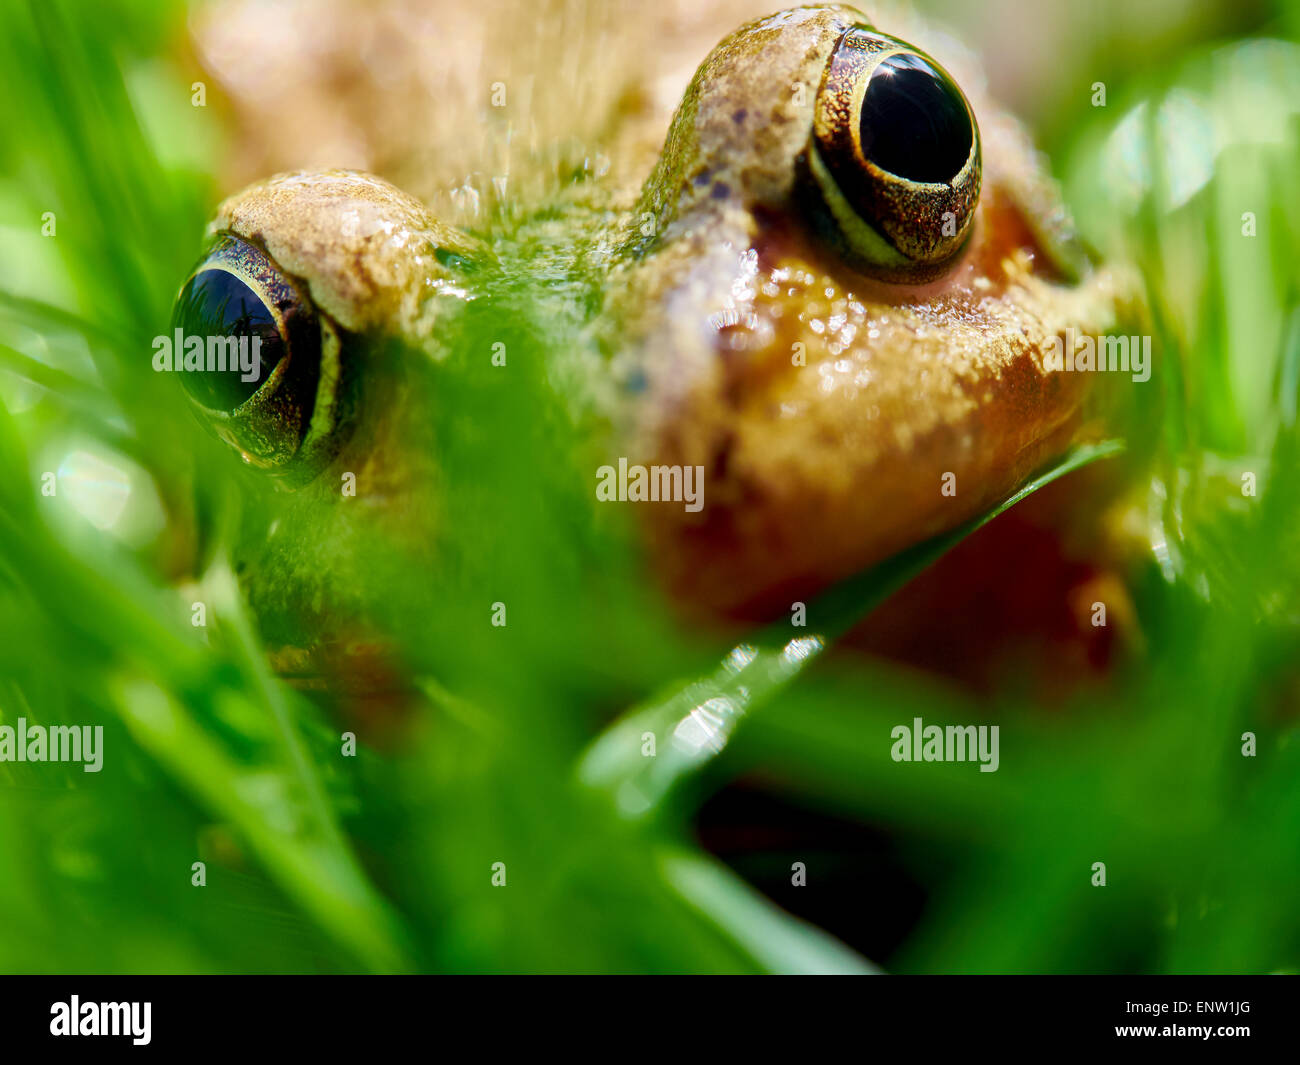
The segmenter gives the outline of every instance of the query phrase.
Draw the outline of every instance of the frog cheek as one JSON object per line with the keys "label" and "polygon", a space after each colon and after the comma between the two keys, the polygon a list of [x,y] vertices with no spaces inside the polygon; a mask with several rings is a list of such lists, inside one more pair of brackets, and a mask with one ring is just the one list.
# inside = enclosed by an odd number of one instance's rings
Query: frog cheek
{"label": "frog cheek", "polygon": [[831,53],[815,103],[812,138],[804,159],[806,203],[817,230],[831,241],[851,263],[869,274],[892,281],[929,281],[945,272],[969,238],[980,190],[981,158],[979,130],[968,101],[948,74],[927,55],[896,39],[855,25],[844,32]]}
{"label": "frog cheek", "polygon": [[258,247],[238,237],[223,233],[183,285],[173,311],[170,366],[158,367],[175,370],[200,420],[239,452],[250,465],[270,471],[292,486],[310,480],[337,452],[351,426],[355,387],[343,329],[316,309],[302,284],[290,278]]}

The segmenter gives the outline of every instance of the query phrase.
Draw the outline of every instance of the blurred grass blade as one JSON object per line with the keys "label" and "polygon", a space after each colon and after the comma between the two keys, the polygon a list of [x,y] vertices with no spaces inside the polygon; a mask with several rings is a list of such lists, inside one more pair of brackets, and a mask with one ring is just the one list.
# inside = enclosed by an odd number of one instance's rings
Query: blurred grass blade
{"label": "blurred grass blade", "polygon": [[137,677],[122,680],[111,694],[112,704],[140,745],[169,770],[214,815],[233,824],[267,870],[296,901],[373,972],[407,971],[412,967],[400,947],[399,924],[366,879],[329,819],[314,802],[299,803],[284,791],[283,781],[272,771],[238,765],[194,721],[191,715],[168,693],[152,681]]}
{"label": "blurred grass blade", "polygon": [[33,328],[54,332],[67,330],[83,336],[88,345],[119,345],[130,342],[129,335],[104,328],[77,314],[43,301],[22,297],[0,289],[0,312]]}
{"label": "blurred grass blade", "polygon": [[[107,696],[95,683],[96,672],[77,671],[68,678],[86,700],[106,703],[150,755],[219,819],[232,821],[280,886],[369,968],[383,972],[410,968],[399,946],[395,918],[366,878],[343,836],[291,721],[282,691],[270,679],[253,648],[247,622],[231,604],[233,580],[213,608],[233,629],[242,652],[233,679],[224,661],[200,656],[196,644],[181,637],[166,615],[180,616],[179,602],[154,587],[121,556],[75,557],[48,535],[37,541],[34,524],[20,525],[0,505],[0,547],[52,628],[65,634],[65,650],[114,669],[106,676]],[[281,758],[236,758],[200,721],[224,716],[272,722]]]}
{"label": "blurred grass blade", "polygon": [[666,881],[695,909],[726,933],[766,971],[781,974],[876,974],[881,971],[829,935],[778,909],[718,861],[687,851],[672,850],[661,854],[659,864]]}
{"label": "blurred grass blade", "polygon": [[[917,545],[844,582],[821,597],[808,610],[811,632],[791,637],[791,627],[784,622],[770,627],[753,641],[736,646],[716,671],[620,718],[593,743],[579,763],[579,778],[587,785],[608,792],[621,814],[633,819],[657,811],[678,783],[711,762],[726,746],[743,716],[781,692],[832,643],[883,601],[968,536],[1044,486],[1092,462],[1120,454],[1124,445],[1114,440],[1080,446],[989,511],[949,533]],[[654,742],[654,757],[647,756],[647,744]]]}

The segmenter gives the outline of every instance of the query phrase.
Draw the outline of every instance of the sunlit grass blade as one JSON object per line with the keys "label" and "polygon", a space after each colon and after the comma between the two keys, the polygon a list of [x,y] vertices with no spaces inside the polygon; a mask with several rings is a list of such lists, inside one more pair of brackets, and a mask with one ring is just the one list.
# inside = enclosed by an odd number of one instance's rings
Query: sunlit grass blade
{"label": "sunlit grass blade", "polygon": [[659,865],[666,882],[694,908],[727,934],[767,972],[782,974],[872,974],[881,971],[824,932],[781,911],[718,861],[691,851],[673,850],[660,854]]}
{"label": "sunlit grass blade", "polygon": [[[578,766],[581,781],[608,792],[620,811],[632,819],[656,812],[680,781],[696,772],[723,751],[743,717],[777,695],[861,618],[968,536],[1044,486],[1092,462],[1120,454],[1124,445],[1114,440],[1080,446],[984,514],[946,534],[917,545],[875,567],[842,583],[809,606],[809,630],[802,634],[785,624],[778,624],[734,648],[714,673],[690,682],[617,720],[591,745]],[[646,743],[655,742],[654,757],[646,757]]]}

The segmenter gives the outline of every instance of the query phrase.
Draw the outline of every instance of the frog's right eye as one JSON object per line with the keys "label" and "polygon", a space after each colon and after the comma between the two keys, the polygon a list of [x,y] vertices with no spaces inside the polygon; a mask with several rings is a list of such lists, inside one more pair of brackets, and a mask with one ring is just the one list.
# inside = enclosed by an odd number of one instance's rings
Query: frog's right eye
{"label": "frog's right eye", "polygon": [[852,261],[866,271],[892,280],[919,281],[938,275],[959,252],[969,234],[982,180],[979,130],[967,100],[950,76],[933,60],[905,42],[857,25],[843,32],[831,55],[815,103],[814,131],[807,157],[823,228]]}
{"label": "frog's right eye", "polygon": [[260,248],[228,233],[219,238],[182,287],[173,312],[171,345],[173,366],[202,419],[250,463],[300,481],[310,477],[337,447],[346,409],[339,329],[315,308],[303,287],[285,274]]}

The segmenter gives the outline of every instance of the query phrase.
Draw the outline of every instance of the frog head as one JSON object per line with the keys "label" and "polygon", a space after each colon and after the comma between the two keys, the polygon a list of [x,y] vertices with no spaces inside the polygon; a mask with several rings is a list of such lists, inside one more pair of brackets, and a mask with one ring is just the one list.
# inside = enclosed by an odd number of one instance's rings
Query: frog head
{"label": "frog head", "polygon": [[[465,232],[438,220],[424,203],[378,178],[351,171],[293,172],[252,185],[223,203],[210,227],[213,246],[183,290],[178,312],[211,329],[243,329],[219,302],[241,286],[263,307],[258,328],[274,341],[263,379],[226,410],[200,404],[202,417],[277,487],[272,528],[252,530],[243,553],[244,584],[273,641],[295,650],[357,630],[376,543],[401,545],[405,562],[383,578],[398,588],[417,564],[436,601],[442,532],[457,516],[440,490],[441,464],[432,424],[445,401],[439,375],[464,342],[466,317],[487,314],[535,336],[561,400],[594,416],[609,460],[702,472],[702,506],[660,499],[637,515],[654,567],[675,599],[706,615],[768,615],[916,542],[956,526],[1003,497],[1095,425],[1085,376],[1053,372],[1047,355],[1062,334],[1094,335],[1114,326],[1130,297],[1125,277],[1092,262],[1077,240],[1050,178],[1020,125],[985,98],[978,74],[943,61],[849,7],[796,8],[746,23],[705,55],[665,131],[643,107],[626,107],[584,158],[601,148],[616,164],[578,179],[516,181],[532,199]],[[539,169],[572,175],[541,150]],[[364,489],[346,496],[348,475]]]}
{"label": "frog head", "polygon": [[1086,380],[1053,372],[1047,357],[1063,334],[1094,335],[1115,325],[1130,282],[1089,262],[1041,160],[1020,126],[986,99],[976,73],[956,78],[921,48],[878,29],[850,7],[797,8],[748,23],[713,49],[689,85],[641,198],[622,262],[610,285],[610,344],[615,372],[636,391],[628,416],[637,451],[665,464],[703,469],[710,503],[699,513],[657,506],[649,525],[662,570],[679,596],[728,612],[768,614],[916,542],[967,520],[1008,494],[1085,430]]}

